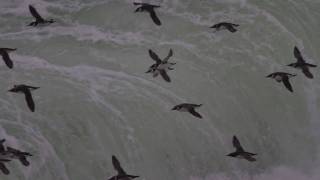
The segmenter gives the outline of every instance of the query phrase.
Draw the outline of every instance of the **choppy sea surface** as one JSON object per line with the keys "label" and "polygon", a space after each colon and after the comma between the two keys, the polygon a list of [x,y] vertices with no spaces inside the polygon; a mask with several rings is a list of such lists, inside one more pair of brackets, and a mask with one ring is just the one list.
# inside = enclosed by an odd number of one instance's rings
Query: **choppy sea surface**
{"label": "choppy sea surface", "polygon": [[[7,165],[11,172],[10,176],[0,175],[0,180],[105,180],[116,173],[112,166],[111,156],[116,155],[127,173],[141,176],[142,180],[320,180],[320,77],[319,68],[312,69],[315,79],[309,80],[301,72],[284,65],[294,62],[293,47],[298,45],[308,62],[320,65],[320,0],[164,0],[160,2],[162,7],[156,10],[163,26],[156,26],[147,14],[134,12],[135,8],[131,0],[0,0],[0,47],[19,48],[16,52],[10,53],[15,65],[13,70],[8,69],[1,60],[0,65],[0,138],[7,138],[6,144],[32,153],[31,166],[25,167],[15,160]],[[144,73],[152,63],[147,50],[152,49],[161,57],[165,57],[171,47],[175,55],[169,60],[176,63],[175,70],[168,72],[172,79],[172,84]],[[31,113],[26,106],[23,96],[6,92],[11,86],[22,83],[42,87],[33,93],[37,112]],[[257,162],[252,163],[225,156],[234,150],[231,141],[233,135],[237,135],[246,150],[258,153]],[[299,74],[291,80],[295,93],[288,92],[283,85],[264,77],[275,70]],[[35,6],[43,17],[56,19],[57,23],[42,27],[33,28],[26,25],[33,20],[28,11],[28,4]],[[175,112],[170,110],[174,105],[185,102],[204,104],[198,111],[205,117],[199,120],[186,113]],[[236,34],[223,31],[213,33],[209,26],[221,21],[227,21],[240,24],[239,30]]]}

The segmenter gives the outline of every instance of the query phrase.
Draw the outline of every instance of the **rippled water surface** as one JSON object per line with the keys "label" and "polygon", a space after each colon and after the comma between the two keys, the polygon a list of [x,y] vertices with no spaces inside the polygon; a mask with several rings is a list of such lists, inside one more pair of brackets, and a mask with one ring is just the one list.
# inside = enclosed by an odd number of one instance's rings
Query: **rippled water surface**
{"label": "rippled water surface", "polygon": [[[309,80],[300,72],[284,65],[294,62],[293,47],[298,45],[308,62],[320,65],[320,0],[163,0],[157,12],[163,26],[155,26],[147,14],[134,12],[135,8],[131,0],[0,0],[0,46],[19,48],[11,54],[16,67],[11,71],[0,61],[0,138],[7,138],[6,144],[34,153],[30,167],[25,167],[15,160],[7,165],[11,172],[10,176],[0,175],[0,180],[105,180],[116,173],[111,164],[111,155],[117,155],[127,173],[140,175],[142,180],[320,180],[320,111],[320,74],[317,68],[312,69],[315,79]],[[150,47],[161,57],[165,57],[171,47],[175,51],[171,61],[176,63],[175,70],[169,72],[173,83],[166,83],[160,77],[156,78],[144,73],[153,62],[147,54]],[[22,95],[11,94],[6,91],[15,84],[23,83],[42,87],[33,93],[37,112],[31,113],[27,108]],[[233,149],[231,139],[236,133],[246,150],[258,153],[258,161],[253,163],[226,157]],[[299,74],[291,80],[295,93],[290,93],[280,84],[264,77],[275,70]],[[34,28],[26,26],[32,19],[28,10],[28,4],[33,4],[44,17],[57,19],[57,23],[48,26]],[[199,120],[186,113],[175,112],[170,110],[174,105],[185,102],[205,104],[198,111],[205,117]],[[220,21],[227,21],[240,24],[239,31],[235,34],[224,31],[214,33],[208,27]]]}

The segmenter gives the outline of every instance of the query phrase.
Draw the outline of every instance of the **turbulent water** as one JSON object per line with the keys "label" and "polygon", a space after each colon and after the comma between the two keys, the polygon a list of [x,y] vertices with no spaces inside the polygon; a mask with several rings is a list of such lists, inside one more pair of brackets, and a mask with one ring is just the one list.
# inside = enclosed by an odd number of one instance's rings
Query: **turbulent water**
{"label": "turbulent water", "polygon": [[[131,0],[0,0],[0,47],[18,48],[11,56],[16,66],[11,71],[0,60],[0,113],[0,138],[7,138],[6,144],[33,153],[30,167],[24,167],[17,160],[6,164],[12,173],[8,176],[0,174],[0,180],[105,180],[116,173],[111,162],[111,156],[116,155],[128,173],[141,176],[142,180],[320,180],[320,174],[320,77],[319,68],[312,68],[315,79],[309,80],[301,72],[284,65],[294,62],[293,47],[298,45],[308,62],[320,65],[320,0],[163,0],[157,12],[163,26],[156,26],[147,13],[134,13],[135,8]],[[175,55],[169,60],[177,63],[174,70],[169,72],[173,82],[167,83],[160,77],[154,78],[149,74],[144,73],[153,62],[147,53],[150,47],[162,58],[166,56],[171,47]],[[7,92],[13,85],[22,83],[42,87],[33,93],[37,112],[30,113],[22,95]],[[233,135],[237,135],[246,150],[258,153],[258,161],[252,163],[225,156],[234,150],[231,141]],[[264,77],[275,70],[299,74],[291,80],[295,93],[288,92],[283,85]],[[45,18],[54,18],[57,22],[49,26],[33,28],[25,26],[33,20],[28,11],[28,4],[33,4]],[[184,102],[204,104],[198,111],[205,117],[200,120],[186,113],[181,113],[169,110],[175,105]],[[240,24],[239,30],[236,34],[223,31],[214,33],[208,27],[220,21],[228,21]]]}

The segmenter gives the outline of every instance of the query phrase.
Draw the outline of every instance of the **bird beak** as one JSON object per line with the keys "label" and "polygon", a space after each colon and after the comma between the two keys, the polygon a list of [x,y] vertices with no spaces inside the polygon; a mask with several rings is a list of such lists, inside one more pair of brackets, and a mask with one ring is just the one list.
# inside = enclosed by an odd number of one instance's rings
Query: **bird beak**
{"label": "bird beak", "polygon": [[174,108],[170,109],[172,110],[176,110],[175,106]]}

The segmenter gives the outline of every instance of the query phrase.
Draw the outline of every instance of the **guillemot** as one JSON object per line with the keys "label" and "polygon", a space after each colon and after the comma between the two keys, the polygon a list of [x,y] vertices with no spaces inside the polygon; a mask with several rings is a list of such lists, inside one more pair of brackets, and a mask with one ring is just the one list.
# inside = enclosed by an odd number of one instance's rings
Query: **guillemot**
{"label": "guillemot", "polygon": [[30,164],[28,160],[27,159],[28,156],[32,156],[33,155],[28,152],[25,152],[15,149],[11,147],[7,147],[7,151],[5,151],[5,153],[9,158],[14,159],[18,159],[21,163],[22,164],[25,166],[29,166]]}
{"label": "guillemot", "polygon": [[237,137],[235,136],[233,136],[233,145],[236,149],[236,151],[227,155],[227,156],[243,159],[245,159],[252,162],[252,161],[256,161],[256,160],[253,156],[257,155],[258,154],[247,152],[245,151],[241,145]]}
{"label": "guillemot", "polygon": [[48,20],[46,20],[43,18],[41,16],[37,11],[32,5],[29,5],[29,10],[31,14],[35,19],[35,21],[30,23],[28,26],[37,26],[39,24],[50,24],[56,22],[52,19]]}
{"label": "guillemot", "polygon": [[149,48],[149,52],[148,50],[150,56],[156,63],[151,65],[146,73],[152,73],[153,75],[153,77],[157,77],[160,74],[165,81],[170,82],[171,82],[171,80],[167,73],[167,70],[173,70],[172,66],[176,64],[177,63],[172,63],[167,61],[173,56],[173,51],[171,48],[167,56],[162,60],[159,58],[157,54],[150,49]]}
{"label": "guillemot", "polygon": [[291,92],[293,92],[293,89],[289,81],[289,78],[296,76],[295,74],[292,74],[284,72],[274,72],[276,73],[272,73],[265,77],[270,78],[272,78],[276,80],[276,81],[280,83],[280,82],[284,82],[283,83],[287,89]]}
{"label": "guillemot", "polygon": [[160,6],[148,4],[149,3],[140,3],[134,2],[134,5],[138,5],[141,7],[139,7],[134,11],[137,12],[147,12],[149,13],[151,18],[155,24],[159,26],[161,25],[161,21],[160,20],[157,16],[154,10],[155,8],[159,8]]}
{"label": "guillemot", "polygon": [[118,174],[108,179],[111,180],[131,180],[135,178],[138,178],[139,176],[132,175],[128,175],[123,169],[120,164],[120,163],[117,158],[113,155],[112,158],[112,163],[114,167],[114,168],[118,173]]}
{"label": "guillemot", "polygon": [[22,84],[20,85],[14,85],[14,87],[12,89],[8,90],[9,92],[20,93],[24,93],[25,97],[25,99],[30,110],[33,112],[35,111],[35,106],[32,96],[31,91],[34,90],[38,89],[40,87],[35,87]]}
{"label": "guillemot", "polygon": [[16,48],[12,49],[14,48],[0,48],[0,54],[2,57],[2,58],[7,66],[8,67],[11,69],[13,68],[13,63],[9,55],[9,53],[16,50]]}
{"label": "guillemot", "polygon": [[300,51],[295,45],[294,50],[294,55],[297,60],[297,62],[296,63],[292,63],[286,66],[290,66],[294,68],[301,69],[302,71],[305,75],[307,77],[311,79],[313,78],[313,76],[311,72],[309,71],[309,67],[317,67],[317,66],[312,64],[306,63],[306,62],[302,56]]}
{"label": "guillemot", "polygon": [[182,103],[184,104],[180,104],[173,107],[172,110],[174,110],[182,112],[188,112],[192,114],[194,116],[198,118],[202,118],[202,117],[199,113],[195,111],[195,108],[199,108],[199,107],[203,105],[201,104],[194,104]]}
{"label": "guillemot", "polygon": [[218,31],[223,30],[221,29],[226,29],[233,33],[237,31],[236,27],[240,26],[237,24],[230,23],[226,22],[221,22],[219,23],[218,23],[210,27],[211,28],[213,28],[217,30]]}

